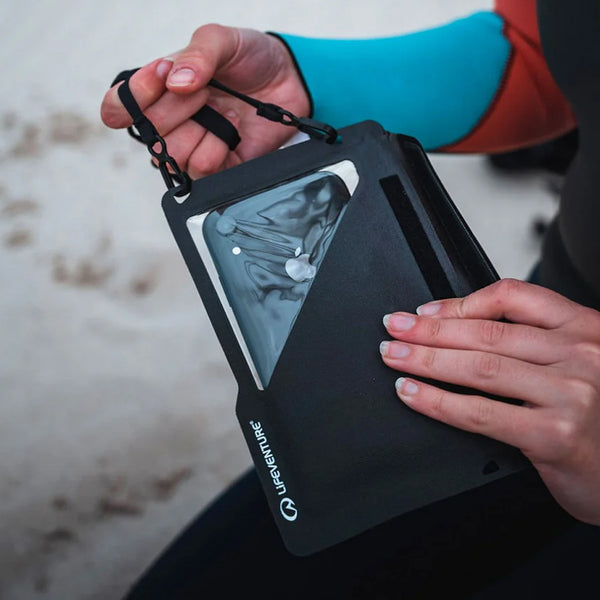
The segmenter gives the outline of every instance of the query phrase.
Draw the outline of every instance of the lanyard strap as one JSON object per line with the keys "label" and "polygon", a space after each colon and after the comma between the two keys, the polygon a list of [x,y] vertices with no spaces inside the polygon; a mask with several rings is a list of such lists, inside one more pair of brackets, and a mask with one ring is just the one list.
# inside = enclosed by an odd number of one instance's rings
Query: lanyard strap
{"label": "lanyard strap", "polygon": [[[168,189],[178,186],[175,196],[182,196],[190,192],[191,180],[188,174],[180,169],[176,162],[168,153],[166,143],[149,119],[143,113],[129,88],[129,79],[139,68],[120,72],[110,85],[123,82],[118,89],[118,96],[133,120],[133,124],[126,129],[133,138],[146,145],[151,155],[157,160],[159,170]],[[232,89],[211,78],[209,85],[239,99],[256,108],[257,115],[272,121],[296,128],[312,138],[322,140],[332,145],[338,137],[337,131],[329,125],[304,117],[298,117],[290,112],[274,104],[262,102]],[[238,132],[234,125],[212,107],[205,105],[190,118],[224,141],[231,150],[235,149],[241,140]]]}

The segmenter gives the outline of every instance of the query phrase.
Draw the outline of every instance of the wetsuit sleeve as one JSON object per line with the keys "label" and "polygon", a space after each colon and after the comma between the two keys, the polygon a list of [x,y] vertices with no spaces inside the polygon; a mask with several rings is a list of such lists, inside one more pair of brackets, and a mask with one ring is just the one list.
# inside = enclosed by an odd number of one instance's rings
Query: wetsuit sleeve
{"label": "wetsuit sleeve", "polygon": [[394,37],[367,39],[318,39],[286,34],[277,34],[288,47],[295,59],[311,99],[315,118],[339,127],[367,119],[376,120],[390,131],[415,136],[428,151],[487,153],[504,151],[544,141],[565,133],[575,126],[573,114],[550,74],[542,53],[537,25],[535,0],[499,0],[492,11],[478,12],[438,27]]}

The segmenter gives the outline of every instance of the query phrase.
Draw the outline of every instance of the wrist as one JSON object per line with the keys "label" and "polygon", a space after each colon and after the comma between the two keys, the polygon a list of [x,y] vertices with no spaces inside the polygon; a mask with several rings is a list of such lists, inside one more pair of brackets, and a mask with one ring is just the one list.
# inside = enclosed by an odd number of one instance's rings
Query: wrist
{"label": "wrist", "polygon": [[268,31],[265,33],[275,40],[278,45],[282,48],[285,59],[285,63],[284,70],[287,76],[296,81],[298,92],[297,97],[301,108],[297,112],[298,116],[303,116],[312,117],[314,110],[312,96],[293,52],[285,40],[278,34],[274,32]]}

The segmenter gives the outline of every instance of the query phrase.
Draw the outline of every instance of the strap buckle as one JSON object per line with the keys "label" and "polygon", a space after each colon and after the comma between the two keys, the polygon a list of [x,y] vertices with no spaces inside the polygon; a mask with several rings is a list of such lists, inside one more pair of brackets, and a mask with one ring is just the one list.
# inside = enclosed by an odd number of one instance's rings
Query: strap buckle
{"label": "strap buckle", "polygon": [[272,121],[280,123],[284,125],[295,127],[300,131],[307,133],[310,137],[324,141],[329,144],[333,144],[338,139],[338,133],[332,126],[306,117],[298,117],[292,113],[275,104],[261,102],[257,106],[257,115]]}
{"label": "strap buckle", "polygon": [[157,167],[160,171],[164,182],[169,190],[178,186],[182,188],[174,194],[181,197],[189,192],[191,185],[191,179],[187,173],[181,170],[174,158],[168,154],[166,142],[158,133],[150,121],[146,119],[127,128],[129,134],[136,140],[146,144],[149,152],[157,161]]}
{"label": "strap buckle", "polygon": [[[174,158],[168,154],[165,140],[156,132],[155,139],[147,144],[148,149],[150,153],[158,162],[158,166],[164,182],[169,190],[177,186],[181,188],[176,192],[175,196],[182,196],[189,192],[191,185],[191,179],[187,173],[181,170]],[[155,149],[158,144],[159,148]]]}

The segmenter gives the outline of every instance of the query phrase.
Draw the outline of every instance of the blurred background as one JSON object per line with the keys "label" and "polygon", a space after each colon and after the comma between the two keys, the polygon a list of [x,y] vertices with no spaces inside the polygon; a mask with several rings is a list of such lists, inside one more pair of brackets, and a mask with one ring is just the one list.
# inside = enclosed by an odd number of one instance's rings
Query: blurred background
{"label": "blurred background", "polygon": [[[234,412],[236,385],[159,207],[164,185],[157,171],[151,168],[146,150],[123,131],[107,130],[98,119],[100,102],[113,77],[123,69],[138,66],[185,46],[197,26],[210,22],[315,36],[360,37],[391,35],[436,25],[493,4],[482,0],[329,0],[228,2],[133,0],[127,2],[59,0],[43,3],[26,0],[0,3],[0,478],[0,599],[118,600],[162,549],[221,490],[251,464]],[[548,219],[556,211],[557,199],[546,172],[506,173],[495,171],[484,156],[431,156],[434,167],[502,276],[525,278],[537,256],[540,240],[530,231],[533,219]]]}

